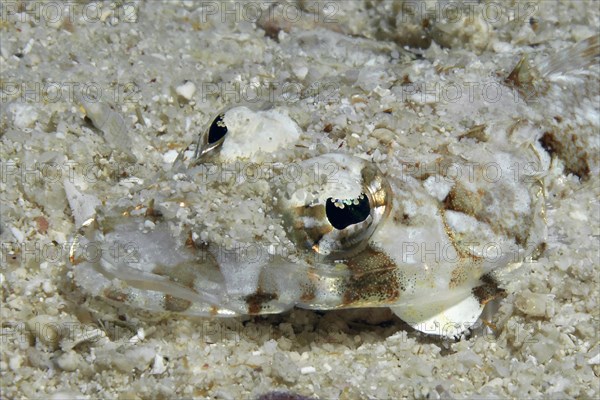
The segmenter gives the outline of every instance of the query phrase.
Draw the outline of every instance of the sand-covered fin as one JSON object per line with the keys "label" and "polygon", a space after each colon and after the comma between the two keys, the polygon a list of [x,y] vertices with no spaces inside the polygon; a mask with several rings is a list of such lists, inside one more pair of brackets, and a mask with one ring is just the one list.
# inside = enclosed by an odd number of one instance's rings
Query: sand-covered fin
{"label": "sand-covered fin", "polygon": [[542,76],[551,77],[554,75],[562,75],[579,72],[583,72],[591,66],[598,64],[600,57],[600,41],[598,36],[593,36],[581,41],[570,47],[557,52],[550,57],[544,62],[539,65],[539,70]]}
{"label": "sand-covered fin", "polygon": [[94,217],[96,207],[101,204],[100,200],[95,196],[82,193],[78,190],[74,184],[65,179],[63,182],[67,199],[75,221],[75,225],[78,229],[88,219]]}
{"label": "sand-covered fin", "polygon": [[125,154],[130,161],[137,160],[131,151],[132,146],[125,122],[123,118],[119,113],[115,111],[107,104],[101,101],[91,101],[82,97],[79,100],[85,111],[87,116],[92,122],[95,127],[101,131],[106,142],[109,147]]}

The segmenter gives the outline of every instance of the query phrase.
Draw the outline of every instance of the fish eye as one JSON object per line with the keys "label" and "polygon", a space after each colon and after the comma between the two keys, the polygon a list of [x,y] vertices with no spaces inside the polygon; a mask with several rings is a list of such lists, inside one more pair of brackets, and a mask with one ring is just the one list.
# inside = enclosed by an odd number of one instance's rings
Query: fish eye
{"label": "fish eye", "polygon": [[209,128],[208,135],[208,144],[213,144],[224,138],[228,131],[227,127],[224,121],[224,113],[221,113],[215,118]]}
{"label": "fish eye", "polygon": [[367,196],[362,192],[357,199],[348,199],[342,200],[338,199],[328,198],[326,202],[326,215],[330,223],[335,229],[342,230],[351,225],[365,221],[370,216],[370,205]]}
{"label": "fish eye", "polygon": [[225,112],[220,112],[212,122],[206,131],[201,134],[198,140],[194,158],[198,160],[222,146],[229,130],[225,123]]}
{"label": "fish eye", "polygon": [[[374,164],[357,157],[340,154],[326,154],[301,163],[302,176],[293,183],[283,182],[284,189],[278,193],[280,200],[278,206],[281,210],[289,238],[301,248],[315,252],[321,255],[337,259],[349,257],[363,250],[382,220],[389,214],[391,206],[391,189],[386,179]],[[314,182],[314,171],[319,168],[335,171],[324,181]]]}

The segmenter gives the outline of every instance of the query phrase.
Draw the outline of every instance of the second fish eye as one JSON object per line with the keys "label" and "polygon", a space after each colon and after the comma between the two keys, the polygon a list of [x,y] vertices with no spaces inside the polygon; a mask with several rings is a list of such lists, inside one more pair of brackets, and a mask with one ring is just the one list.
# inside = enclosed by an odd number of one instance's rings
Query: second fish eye
{"label": "second fish eye", "polygon": [[216,117],[212,123],[209,128],[207,142],[208,140],[208,144],[213,144],[217,142],[223,138],[227,134],[228,130],[225,124],[224,119],[224,113],[221,113]]}
{"label": "second fish eye", "polygon": [[196,162],[201,162],[200,160],[204,157],[222,146],[226,136],[229,131],[225,123],[225,112],[221,112],[212,122],[208,128],[199,137],[197,144],[195,155]]}

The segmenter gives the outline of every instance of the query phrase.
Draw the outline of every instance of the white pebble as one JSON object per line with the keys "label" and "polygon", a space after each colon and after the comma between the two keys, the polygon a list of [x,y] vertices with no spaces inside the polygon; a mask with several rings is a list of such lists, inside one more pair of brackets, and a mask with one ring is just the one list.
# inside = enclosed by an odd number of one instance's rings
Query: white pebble
{"label": "white pebble", "polygon": [[143,185],[144,181],[143,179],[133,176],[125,178],[119,181],[119,185],[129,188],[133,187],[136,185]]}
{"label": "white pebble", "polygon": [[452,183],[445,180],[436,175],[432,175],[424,181],[423,185],[429,194],[437,198],[438,200],[443,201],[446,197],[450,191],[453,185]]}
{"label": "white pebble", "polygon": [[312,366],[308,366],[306,367],[302,367],[300,370],[301,374],[305,375],[306,374],[310,374],[316,372],[316,369]]}
{"label": "white pebble", "polygon": [[593,357],[589,359],[587,363],[590,365],[596,365],[600,364],[600,352]]}
{"label": "white pebble", "polygon": [[15,103],[11,105],[10,110],[13,115],[13,122],[15,126],[20,129],[28,128],[32,127],[38,119],[38,113],[34,107],[28,104]]}
{"label": "white pebble", "polygon": [[281,352],[278,352],[273,355],[272,368],[272,373],[276,376],[282,379],[287,382],[292,383],[296,382],[299,376],[299,372],[297,367],[294,361],[289,358],[286,354]]}
{"label": "white pebble", "polygon": [[145,338],[145,333],[143,328],[139,328],[136,334],[137,335],[135,335],[129,339],[129,343],[134,344],[144,340]]}
{"label": "white pebble", "polygon": [[302,80],[306,77],[308,72],[308,68],[305,66],[297,66],[293,68],[293,71],[297,78],[301,80]]}
{"label": "white pebble", "polygon": [[576,211],[571,211],[569,214],[569,216],[575,220],[581,221],[584,222],[588,221],[588,217],[583,212],[579,210],[574,210]]}
{"label": "white pebble", "polygon": [[55,289],[54,285],[52,285],[50,281],[44,281],[42,285],[42,291],[43,289],[44,293],[49,294],[49,295],[54,293],[54,289]]}
{"label": "white pebble", "polygon": [[25,54],[29,54],[35,42],[36,41],[32,38],[31,38],[23,49],[22,53]]}
{"label": "white pebble", "polygon": [[163,373],[167,370],[167,367],[164,362],[164,358],[160,355],[156,353],[154,360],[153,366],[151,371],[150,373],[154,375],[159,375]]}
{"label": "white pebble", "polygon": [[62,390],[54,393],[47,398],[50,400],[76,400],[87,399],[90,397],[71,391],[62,391]]}
{"label": "white pebble", "polygon": [[24,239],[24,235],[22,231],[16,228],[11,226],[10,229],[10,230],[17,242],[22,243]]}
{"label": "white pebble", "polygon": [[270,339],[264,343],[263,348],[266,354],[273,354],[277,349],[277,341],[273,339]]}
{"label": "white pebble", "polygon": [[190,81],[188,81],[183,84],[177,87],[176,89],[176,93],[180,96],[188,100],[191,100],[196,90],[196,88],[195,84]]}
{"label": "white pebble", "polygon": [[163,161],[166,163],[170,164],[174,162],[178,155],[178,152],[175,150],[169,150],[169,151],[163,154]]}
{"label": "white pebble", "polygon": [[525,314],[537,317],[542,317],[546,316],[546,312],[547,304],[552,300],[549,296],[545,294],[534,293],[529,291],[518,294],[515,300],[515,304],[518,309]]}
{"label": "white pebble", "polygon": [[69,372],[74,371],[78,368],[81,358],[76,352],[71,350],[71,351],[66,352],[60,356],[57,360],[57,364],[59,367],[61,369]]}
{"label": "white pebble", "polygon": [[9,365],[10,369],[14,371],[18,371],[19,370],[23,360],[22,361],[22,357],[19,355],[14,355],[14,356],[10,358]]}

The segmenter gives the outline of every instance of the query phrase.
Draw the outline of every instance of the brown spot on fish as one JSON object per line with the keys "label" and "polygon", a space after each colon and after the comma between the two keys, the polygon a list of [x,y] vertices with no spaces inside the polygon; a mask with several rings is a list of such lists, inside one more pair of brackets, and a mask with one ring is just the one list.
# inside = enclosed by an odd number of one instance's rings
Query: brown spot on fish
{"label": "brown spot on fish", "polygon": [[129,298],[128,294],[125,293],[115,289],[112,289],[108,288],[110,289],[105,289],[103,292],[103,296],[111,300],[118,302],[123,303],[127,302]]}
{"label": "brown spot on fish", "polygon": [[300,299],[303,302],[307,303],[315,299],[316,297],[315,289],[314,285],[304,285],[302,288],[302,293]]}
{"label": "brown spot on fish", "polygon": [[191,301],[187,300],[167,294],[164,297],[164,306],[165,310],[175,312],[182,312],[187,310],[192,305]]}
{"label": "brown spot on fish", "polygon": [[164,276],[168,278],[172,281],[192,289],[194,288],[194,280],[197,275],[192,265],[186,263],[182,263],[175,266],[170,267],[166,267],[162,265],[157,265],[152,272],[158,275]]}
{"label": "brown spot on fish", "polygon": [[453,289],[460,286],[467,281],[467,274],[465,268],[463,264],[459,265],[451,272],[451,276],[449,284],[449,289]]}
{"label": "brown spot on fish", "polygon": [[248,306],[248,314],[259,314],[263,308],[265,303],[269,302],[269,301],[278,299],[278,295],[274,293],[269,293],[263,292],[260,286],[255,293],[250,295],[246,296],[244,300],[245,300]]}
{"label": "brown spot on fish", "polygon": [[482,276],[481,280],[483,284],[472,289],[472,292],[482,306],[493,300],[498,298],[502,298],[508,296],[505,290],[499,287],[497,281],[493,277],[488,274]]}
{"label": "brown spot on fish", "polygon": [[391,258],[384,253],[369,246],[362,252],[348,260],[345,263],[352,274],[345,283],[343,290],[343,306],[365,306],[370,304],[393,303],[400,297],[401,290],[404,290],[401,283],[401,277],[396,264]]}
{"label": "brown spot on fish", "polygon": [[483,193],[477,192],[471,192],[458,183],[456,183],[450,191],[444,200],[444,205],[447,210],[462,212],[474,217],[482,210],[482,201]]}
{"label": "brown spot on fish", "polygon": [[568,133],[564,132],[557,136],[553,131],[548,131],[543,134],[539,141],[543,148],[553,155],[555,155],[564,162],[567,171],[572,173],[583,179],[589,178],[590,174],[590,156],[578,136],[574,133]]}
{"label": "brown spot on fish", "polygon": [[323,226],[316,226],[309,228],[305,228],[305,232],[307,236],[313,244],[318,244],[323,237],[324,236],[328,233],[332,231],[334,229],[329,225],[325,226],[321,225]]}

